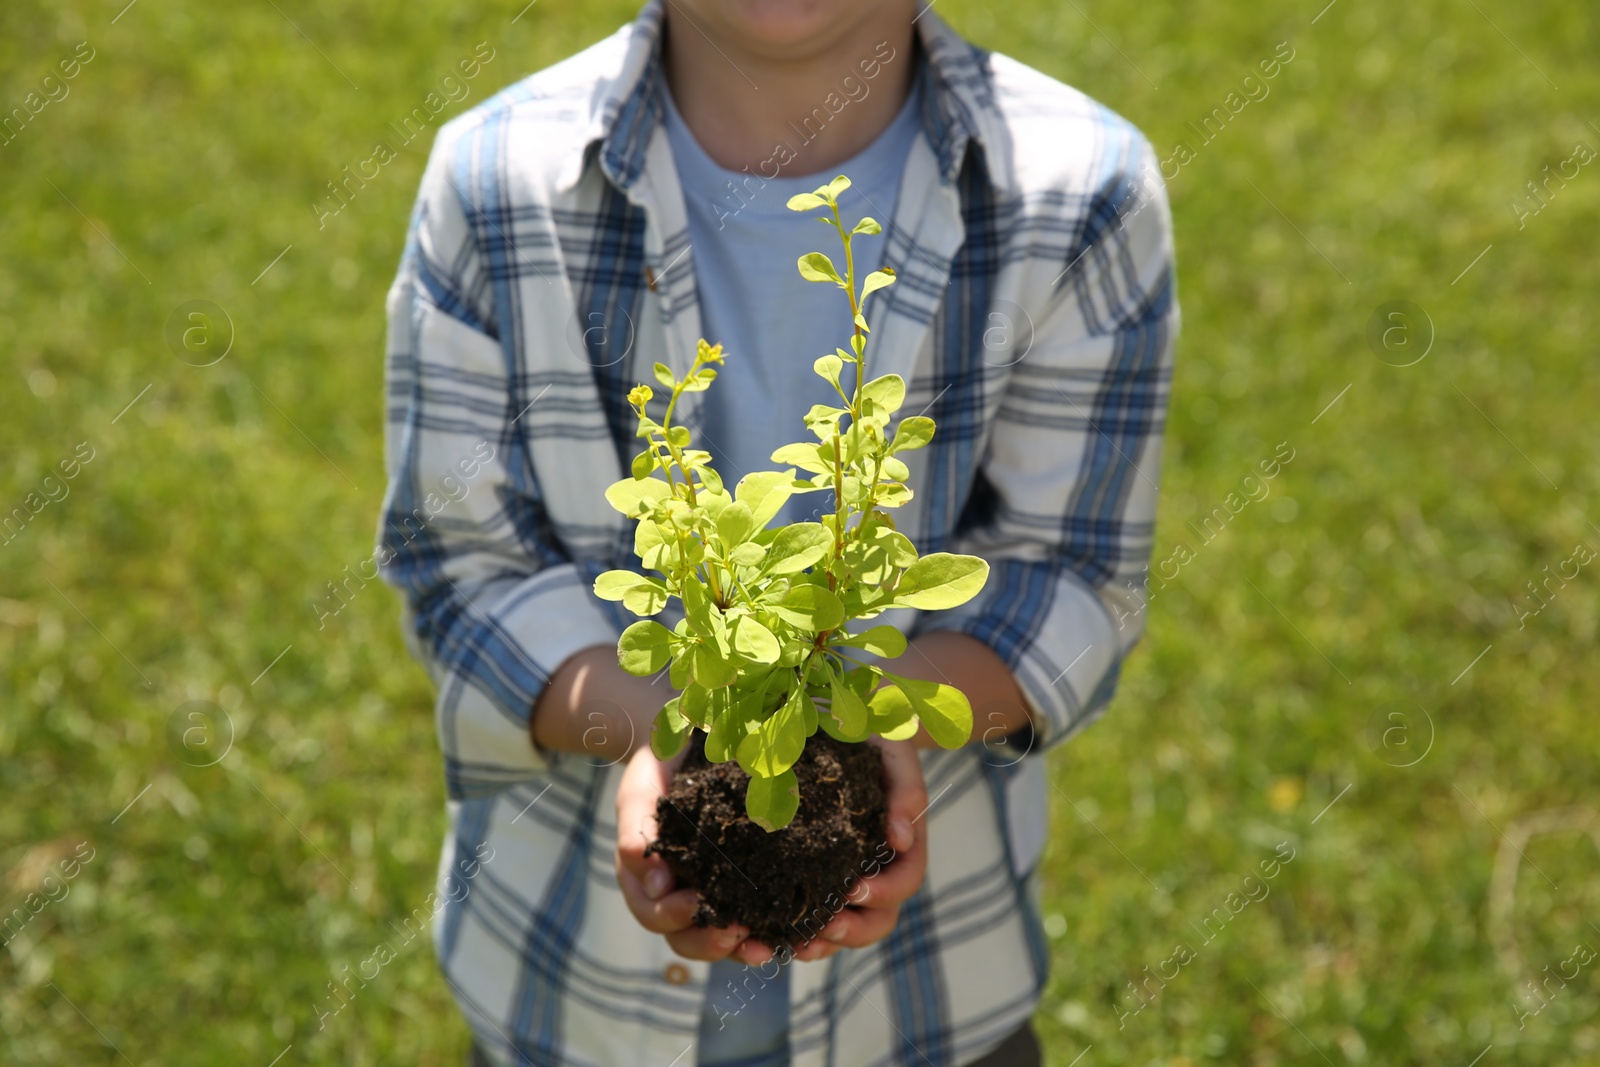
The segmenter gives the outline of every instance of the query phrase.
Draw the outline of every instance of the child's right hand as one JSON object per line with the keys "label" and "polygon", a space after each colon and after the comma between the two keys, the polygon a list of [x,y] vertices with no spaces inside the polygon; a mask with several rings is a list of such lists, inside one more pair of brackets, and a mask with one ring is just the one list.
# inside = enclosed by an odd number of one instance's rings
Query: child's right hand
{"label": "child's right hand", "polygon": [[646,930],[664,935],[670,947],[681,956],[693,960],[716,961],[731,955],[748,936],[748,929],[738,925],[727,928],[696,927],[691,920],[699,905],[699,895],[691,889],[673,890],[673,875],[661,855],[645,856],[646,847],[657,837],[656,803],[668,790],[682,756],[665,764],[656,759],[648,745],[641,745],[630,757],[617,793],[617,844],[616,863],[619,886],[632,913]]}

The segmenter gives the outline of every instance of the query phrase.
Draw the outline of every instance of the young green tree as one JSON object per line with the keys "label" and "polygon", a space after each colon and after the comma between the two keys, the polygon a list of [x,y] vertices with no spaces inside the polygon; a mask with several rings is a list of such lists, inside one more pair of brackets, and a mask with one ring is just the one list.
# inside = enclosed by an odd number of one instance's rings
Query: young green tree
{"label": "young green tree", "polygon": [[[927,445],[936,431],[933,420],[919,415],[893,420],[905,397],[905,381],[896,374],[869,379],[866,298],[895,281],[892,270],[872,271],[857,285],[852,236],[882,232],[870,216],[846,230],[838,200],[851,183],[842,175],[811,193],[794,196],[787,207],[798,212],[824,208],[843,245],[844,272],[819,251],[806,254],[797,262],[802,279],[839,286],[847,298],[852,325],[849,347],[817,358],[813,368],[839,394],[840,406],[815,405],[803,419],[816,439],[784,445],[770,459],[789,468],[748,474],[729,493],[705,451],[693,448],[689,430],[671,421],[680,396],[710,387],[724,352],[701,339],[693,365],[681,379],[657,362],[654,376],[670,393],[659,420],[646,412],[655,391],[642,384],[629,393],[646,447],[632,462],[632,476],[609,486],[605,496],[617,511],[638,521],[634,552],[655,577],[629,570],[610,570],[595,580],[595,593],[645,617],[656,615],[676,596],[685,614],[674,630],[648,618],[630,625],[619,640],[619,663],[631,673],[643,677],[668,668],[677,695],[657,715],[650,745],[659,759],[672,758],[695,728],[705,732],[705,753],[713,763],[735,759],[750,778],[745,807],[751,819],[769,831],[789,824],[800,802],[793,768],[817,728],[844,742],[910,738],[922,724],[938,745],[957,748],[970,739],[973,713],[964,694],[948,685],[900,677],[859,658],[864,654],[894,658],[906,649],[906,637],[890,624],[852,628],[891,607],[942,609],[961,605],[982,590],[989,566],[979,557],[942,553],[920,556],[888,512],[911,500],[904,454]],[[819,521],[768,527],[791,495],[831,491],[834,510]]]}

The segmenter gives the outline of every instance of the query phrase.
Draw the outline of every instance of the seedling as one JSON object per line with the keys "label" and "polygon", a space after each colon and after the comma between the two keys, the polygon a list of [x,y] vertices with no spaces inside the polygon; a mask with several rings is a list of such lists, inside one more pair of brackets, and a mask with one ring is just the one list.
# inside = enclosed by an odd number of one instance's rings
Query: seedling
{"label": "seedling", "polygon": [[[928,445],[935,432],[934,420],[918,415],[893,420],[905,400],[906,384],[898,374],[869,378],[866,298],[896,281],[891,269],[870,272],[858,285],[851,238],[882,231],[870,216],[846,230],[838,201],[851,183],[842,175],[811,193],[791,197],[788,208],[803,213],[822,208],[843,244],[844,273],[819,251],[799,257],[798,272],[808,282],[835,284],[847,297],[852,328],[848,347],[817,358],[813,370],[836,390],[841,406],[814,405],[803,420],[816,439],[783,445],[770,458],[785,470],[749,473],[730,492],[686,427],[671,421],[680,396],[710,387],[726,354],[701,339],[692,366],[680,379],[663,363],[654,364],[655,379],[669,392],[659,419],[649,413],[655,390],[641,384],[628,393],[645,447],[632,462],[632,475],[608,487],[605,498],[624,516],[638,520],[634,552],[655,577],[625,569],[599,575],[594,592],[646,618],[627,627],[619,641],[619,663],[631,674],[647,677],[668,668],[677,695],[665,703],[655,721],[650,747],[662,761],[676,756],[695,729],[705,732],[704,752],[713,764],[734,759],[749,776],[745,810],[768,832],[788,825],[800,804],[794,765],[818,728],[842,742],[911,738],[921,725],[942,748],[958,748],[970,739],[973,717],[967,697],[950,685],[901,677],[861,658],[864,654],[892,658],[906,651],[907,639],[894,625],[855,626],[891,608],[946,609],[965,603],[983,589],[989,565],[978,557],[945,553],[920,555],[889,514],[912,498],[904,454]],[[834,510],[817,521],[768,527],[792,495],[831,492]],[[685,616],[672,630],[652,619],[676,596]]]}

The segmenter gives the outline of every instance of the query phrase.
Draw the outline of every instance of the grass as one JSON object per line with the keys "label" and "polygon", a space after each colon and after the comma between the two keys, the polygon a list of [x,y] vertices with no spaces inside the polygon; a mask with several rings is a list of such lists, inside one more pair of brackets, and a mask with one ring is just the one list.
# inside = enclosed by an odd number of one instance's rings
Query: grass
{"label": "grass", "polygon": [[[1600,149],[1596,13],[1582,4],[1240,5],[1222,1],[992,4],[944,0],[937,10],[978,40],[1084,88],[1139,123],[1165,156],[1184,139],[1195,152],[1171,180],[1185,320],[1163,477],[1156,559],[1187,556],[1151,605],[1149,632],[1105,721],[1052,757],[1055,823],[1042,881],[1056,970],[1038,1019],[1054,1064],[1600,1064],[1599,965],[1583,965],[1536,1016],[1524,982],[1572,968],[1575,945],[1600,949],[1600,753],[1593,718],[1599,578],[1589,564],[1521,623],[1511,603],[1584,546],[1600,551],[1593,380],[1600,168],[1590,162],[1521,224],[1510,201],[1582,143]],[[6,198],[0,217],[0,507],[22,503],[81,441],[94,455],[0,554],[0,904],[14,909],[83,841],[94,857],[0,954],[0,1042],[6,1063],[221,1063],[292,1064],[461,1063],[467,1034],[420,938],[321,1030],[316,1015],[328,982],[369,954],[429,892],[444,812],[425,678],[403,653],[394,595],[374,583],[318,629],[324,585],[369,555],[381,489],[381,306],[425,153],[419,138],[320,230],[311,203],[483,41],[496,52],[450,113],[600,37],[632,14],[626,3],[457,4],[219,5],[23,0],[0,8],[0,104],[9,111],[84,39],[95,56],[0,154]],[[176,361],[163,336],[176,307],[211,300],[231,320],[232,349],[209,368]],[[1403,299],[1425,310],[1432,347],[1412,366],[1380,361],[1365,340],[1374,309]],[[1206,145],[1193,128],[1285,40],[1295,58]],[[1295,458],[1209,542],[1193,529],[1282,441]],[[1262,879],[1280,841],[1295,858]]]}

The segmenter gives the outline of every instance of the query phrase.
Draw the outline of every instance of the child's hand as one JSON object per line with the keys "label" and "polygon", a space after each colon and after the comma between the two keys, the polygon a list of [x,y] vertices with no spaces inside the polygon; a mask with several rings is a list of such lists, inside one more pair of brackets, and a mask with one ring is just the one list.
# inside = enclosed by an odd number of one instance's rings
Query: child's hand
{"label": "child's hand", "polygon": [[665,935],[668,945],[682,957],[712,962],[730,955],[749,933],[742,925],[727,928],[695,927],[691,919],[699,904],[698,894],[691,889],[673,890],[673,875],[661,855],[645,856],[645,848],[657,837],[656,801],[670,789],[671,779],[683,756],[662,764],[645,744],[630,757],[617,794],[617,874],[620,888],[633,915],[647,930]]}
{"label": "child's hand", "polygon": [[[928,801],[918,753],[912,741],[888,741],[875,736],[867,741],[882,750],[888,786],[887,848],[880,848],[877,855],[882,862],[881,870],[852,887],[847,906],[837,913],[815,938],[795,948],[794,958],[805,961],[825,959],[843,948],[864,948],[890,935],[897,922],[900,905],[919,891],[926,873],[927,862],[925,813]],[[749,965],[759,965],[773,958],[773,948],[755,940],[745,940],[736,946],[740,958]]]}

